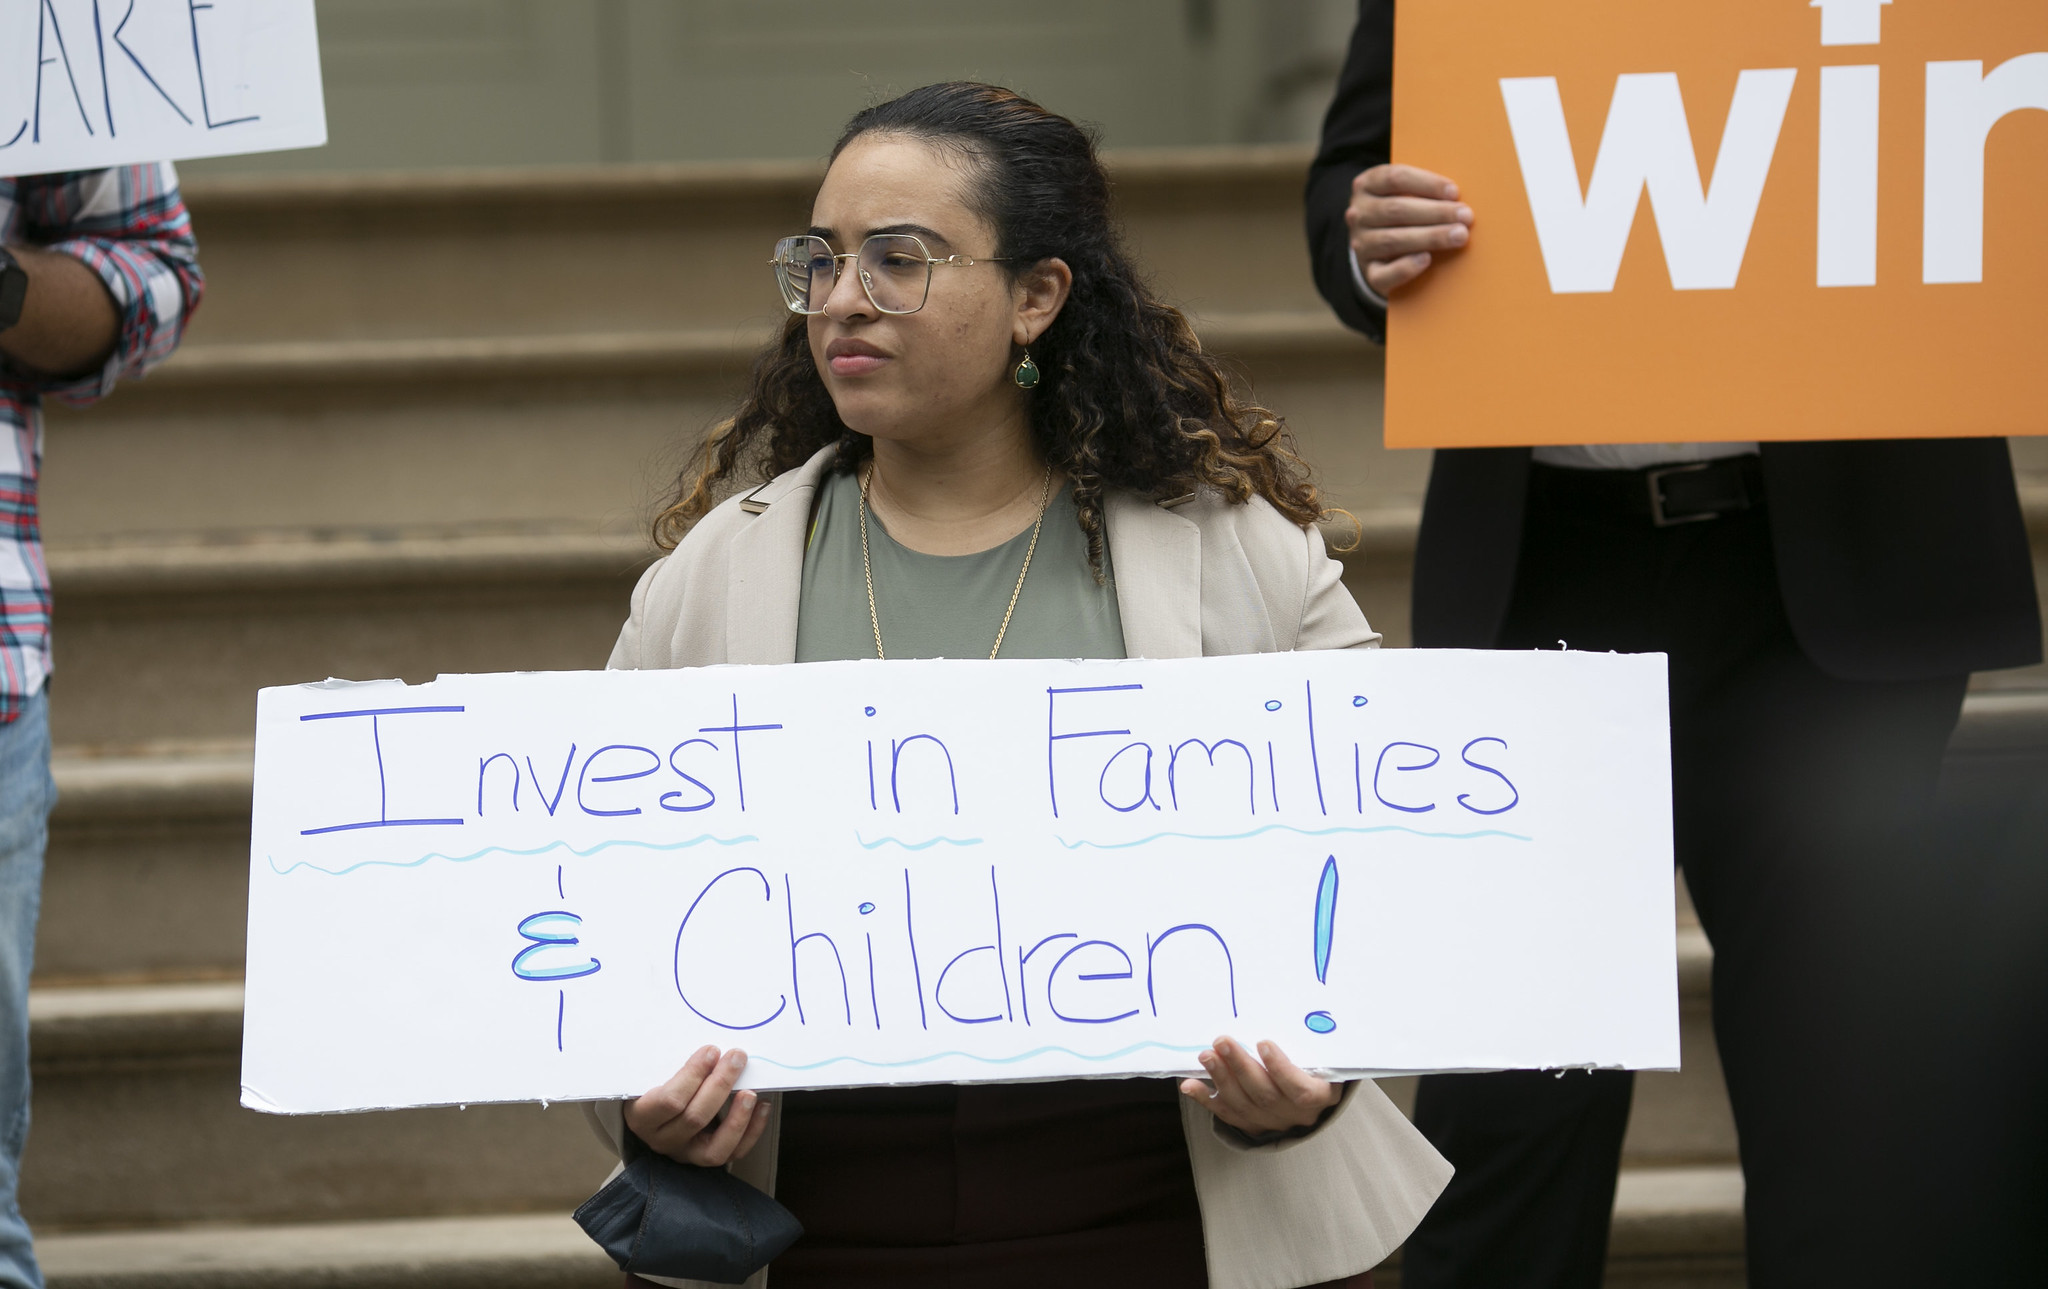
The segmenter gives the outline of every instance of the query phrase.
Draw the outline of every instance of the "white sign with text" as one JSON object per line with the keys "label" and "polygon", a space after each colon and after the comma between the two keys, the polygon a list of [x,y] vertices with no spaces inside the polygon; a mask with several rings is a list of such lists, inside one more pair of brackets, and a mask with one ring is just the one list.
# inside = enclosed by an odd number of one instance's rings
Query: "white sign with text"
{"label": "white sign with text", "polygon": [[705,1043],[749,1051],[745,1086],[776,1088],[1189,1073],[1215,1036],[1275,1040],[1302,1065],[1339,1074],[1580,1066],[1669,1069],[1679,1064],[1665,662],[1663,656],[1401,650],[1278,654],[1176,661],[906,661],[444,677],[428,685],[335,682],[264,690],[259,697],[242,1102],[280,1113],[638,1095]]}
{"label": "white sign with text", "polygon": [[0,0],[0,175],[18,176],[318,146],[327,140],[314,0]]}

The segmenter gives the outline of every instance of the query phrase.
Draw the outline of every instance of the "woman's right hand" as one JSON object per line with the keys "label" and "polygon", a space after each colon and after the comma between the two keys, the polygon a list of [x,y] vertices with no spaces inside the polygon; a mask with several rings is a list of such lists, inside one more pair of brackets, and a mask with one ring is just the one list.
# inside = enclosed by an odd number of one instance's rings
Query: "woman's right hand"
{"label": "woman's right hand", "polygon": [[624,1123],[651,1149],[680,1162],[703,1166],[722,1166],[747,1154],[761,1138],[767,1126],[770,1107],[751,1091],[731,1091],[747,1062],[746,1053],[736,1048],[723,1053],[708,1045],[692,1055],[670,1080],[625,1105]]}

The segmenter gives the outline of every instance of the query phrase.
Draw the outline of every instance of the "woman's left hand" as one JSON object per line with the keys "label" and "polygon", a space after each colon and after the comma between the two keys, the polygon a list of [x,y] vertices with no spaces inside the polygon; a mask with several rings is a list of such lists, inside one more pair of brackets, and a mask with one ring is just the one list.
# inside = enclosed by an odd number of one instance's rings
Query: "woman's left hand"
{"label": "woman's left hand", "polygon": [[1259,1042],[1256,1057],[1241,1044],[1225,1036],[1198,1057],[1210,1080],[1186,1079],[1180,1085],[1182,1093],[1207,1108],[1222,1121],[1248,1134],[1255,1135],[1313,1125],[1342,1095],[1339,1086],[1299,1069],[1274,1042]]}

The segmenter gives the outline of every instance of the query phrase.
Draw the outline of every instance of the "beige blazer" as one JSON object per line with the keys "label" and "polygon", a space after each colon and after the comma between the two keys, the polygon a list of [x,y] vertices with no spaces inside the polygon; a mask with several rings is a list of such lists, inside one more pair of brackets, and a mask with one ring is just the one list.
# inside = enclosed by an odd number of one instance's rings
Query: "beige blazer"
{"label": "beige blazer", "polygon": [[[1255,1147],[1194,1104],[1182,1102],[1183,1125],[1203,1219],[1209,1277],[1213,1289],[1287,1289],[1345,1278],[1369,1270],[1403,1242],[1447,1184],[1453,1170],[1373,1083],[1351,1083],[1337,1109],[1311,1135]],[[1128,657],[1161,658],[1377,646],[1379,639],[1340,580],[1341,566],[1328,556],[1318,531],[1300,529],[1261,500],[1234,506],[1207,492],[1171,508],[1112,492],[1104,513]],[[815,491],[832,457],[830,448],[751,493],[728,500],[704,518],[677,549],[641,576],[609,667],[666,668],[727,663],[786,663],[794,661],[802,561]],[[770,1194],[774,1193],[780,1118],[777,1114],[760,1144],[732,1171]],[[619,1102],[591,1105],[592,1122],[615,1151],[624,1136]],[[766,1269],[748,1282],[750,1289],[767,1285]]]}

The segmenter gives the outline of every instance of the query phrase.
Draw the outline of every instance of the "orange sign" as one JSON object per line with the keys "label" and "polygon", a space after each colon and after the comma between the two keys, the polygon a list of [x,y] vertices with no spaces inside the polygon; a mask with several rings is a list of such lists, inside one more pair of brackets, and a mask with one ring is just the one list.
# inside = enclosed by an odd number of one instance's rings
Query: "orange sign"
{"label": "orange sign", "polygon": [[1396,297],[1389,322],[1385,441],[1406,447],[2048,434],[2048,4],[2037,0],[1570,0],[1402,0],[1397,9],[1394,159],[1451,176],[1476,214],[1472,240]]}

